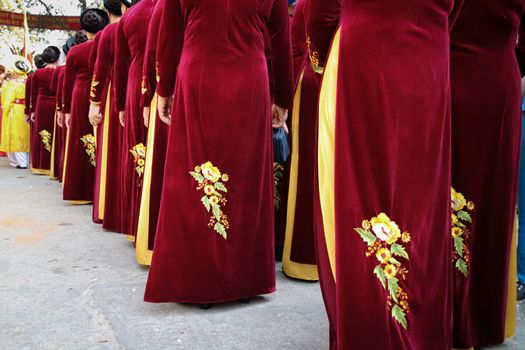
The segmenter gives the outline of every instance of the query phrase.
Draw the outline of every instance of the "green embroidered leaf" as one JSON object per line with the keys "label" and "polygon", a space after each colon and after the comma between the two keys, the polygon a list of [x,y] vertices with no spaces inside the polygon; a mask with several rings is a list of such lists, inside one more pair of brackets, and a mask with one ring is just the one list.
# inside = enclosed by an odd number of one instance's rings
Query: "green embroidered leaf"
{"label": "green embroidered leaf", "polygon": [[464,228],[466,227],[462,222],[458,220],[455,224],[455,226],[459,227],[460,228]]}
{"label": "green embroidered leaf", "polygon": [[393,243],[395,244],[392,244],[391,249],[390,249],[392,254],[403,257],[404,258],[407,260],[409,260],[409,256],[404,247],[401,245],[397,243]]}
{"label": "green embroidered leaf", "polygon": [[392,277],[387,279],[388,286],[388,290],[391,297],[397,304],[398,301],[397,291],[398,285],[398,280],[396,277]]}
{"label": "green embroidered leaf", "polygon": [[216,220],[219,221],[220,221],[222,212],[220,208],[217,204],[214,204],[210,202],[213,212],[213,214]]}
{"label": "green embroidered leaf", "polygon": [[366,230],[362,228],[355,228],[354,230],[359,234],[365,243],[369,246],[375,243],[376,239],[375,235],[368,230]]}
{"label": "green embroidered leaf", "polygon": [[403,309],[396,304],[396,305],[393,306],[392,311],[392,316],[398,323],[402,325],[405,330],[407,329],[407,322],[406,315]]}
{"label": "green embroidered leaf", "polygon": [[460,211],[457,213],[457,217],[462,220],[467,222],[472,223],[472,219],[469,213],[465,211]]}
{"label": "green embroidered leaf", "polygon": [[468,277],[468,267],[466,261],[463,259],[458,259],[455,265],[458,270],[466,277]]}
{"label": "green embroidered leaf", "polygon": [[398,265],[398,266],[402,264],[398,261],[398,260],[393,257],[392,256],[389,260],[390,263],[393,264]]}
{"label": "green embroidered leaf", "polygon": [[216,182],[214,186],[216,190],[222,191],[227,193],[228,192],[227,188],[223,185],[224,184],[220,182]]}
{"label": "green embroidered leaf", "polygon": [[380,281],[383,286],[383,288],[386,288],[386,277],[384,273],[384,271],[381,265],[382,264],[380,264],[376,266],[373,272],[375,272],[374,273]]}
{"label": "green embroidered leaf", "polygon": [[225,228],[221,223],[217,222],[214,227],[214,230],[218,233],[225,239],[227,239],[227,233]]}
{"label": "green embroidered leaf", "polygon": [[199,182],[199,183],[204,181],[204,179],[205,179],[203,175],[196,172],[190,172],[190,174],[195,180]]}
{"label": "green embroidered leaf", "polygon": [[211,208],[211,203],[208,197],[207,196],[203,196],[201,199],[201,201],[206,208],[207,211],[209,212]]}
{"label": "green embroidered leaf", "polygon": [[464,240],[462,237],[458,236],[453,236],[454,240],[454,248],[460,257],[463,257],[464,253]]}

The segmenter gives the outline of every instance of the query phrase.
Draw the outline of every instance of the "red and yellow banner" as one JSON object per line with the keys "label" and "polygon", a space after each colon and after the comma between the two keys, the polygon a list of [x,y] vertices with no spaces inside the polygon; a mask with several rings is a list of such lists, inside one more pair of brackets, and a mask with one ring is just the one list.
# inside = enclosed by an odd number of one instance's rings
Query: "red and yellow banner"
{"label": "red and yellow banner", "polygon": [[[29,28],[33,28],[55,30],[67,30],[76,31],[80,29],[79,16],[53,16],[35,15],[27,14],[27,20]],[[20,27],[24,27],[24,14],[0,10],[0,25]]]}

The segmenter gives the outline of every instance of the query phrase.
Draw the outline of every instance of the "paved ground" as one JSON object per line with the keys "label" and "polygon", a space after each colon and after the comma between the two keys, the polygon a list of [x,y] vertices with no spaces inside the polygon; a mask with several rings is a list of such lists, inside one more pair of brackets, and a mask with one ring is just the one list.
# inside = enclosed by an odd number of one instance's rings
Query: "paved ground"
{"label": "paved ground", "polygon": [[[41,176],[32,176],[28,171],[11,169],[4,158],[0,158],[0,350],[47,349],[81,350],[98,349],[192,349],[262,350],[283,349],[320,350],[328,348],[327,321],[318,285],[288,280],[278,271],[278,293],[258,298],[247,305],[234,303],[221,306],[206,311],[194,306],[175,304],[150,304],[142,302],[147,270],[136,265],[131,244],[121,235],[110,233],[91,223],[91,206],[70,206],[61,200],[59,184]],[[519,336],[506,344],[492,349],[525,350],[525,325],[523,305],[520,306]]]}

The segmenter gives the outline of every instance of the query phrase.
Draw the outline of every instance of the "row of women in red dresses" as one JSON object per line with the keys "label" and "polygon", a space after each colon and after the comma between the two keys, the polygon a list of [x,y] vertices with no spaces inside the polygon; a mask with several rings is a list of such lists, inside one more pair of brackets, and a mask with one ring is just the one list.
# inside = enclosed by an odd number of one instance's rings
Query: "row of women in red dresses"
{"label": "row of women in red dresses", "polygon": [[[452,0],[413,1],[299,0],[291,26],[286,0],[216,0],[143,0],[137,3],[106,0],[110,18],[94,10],[81,16],[90,40],[70,49],[62,84],[58,73],[57,84],[67,129],[63,166],[64,200],[94,202],[94,220],[110,230],[122,232],[135,241],[138,263],[151,265],[145,295],[145,301],[209,304],[247,298],[275,291],[274,218],[272,127],[282,127],[288,109],[292,144],[283,263],[284,272],[295,279],[320,280],[330,326],[331,349],[463,349],[500,343],[513,334],[512,240],[515,211],[520,131],[520,64],[525,67],[524,45],[516,44],[525,8],[525,0],[492,1]],[[35,147],[33,165],[38,171],[42,152]],[[34,129],[39,133],[39,94]],[[130,7],[119,20],[119,6]],[[42,100],[53,93],[42,86]]]}

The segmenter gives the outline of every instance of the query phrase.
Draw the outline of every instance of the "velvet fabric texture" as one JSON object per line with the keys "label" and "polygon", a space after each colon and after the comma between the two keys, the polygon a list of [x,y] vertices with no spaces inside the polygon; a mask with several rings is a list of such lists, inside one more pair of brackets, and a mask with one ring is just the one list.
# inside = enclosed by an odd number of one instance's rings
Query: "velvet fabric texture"
{"label": "velvet fabric texture", "polygon": [[59,78],[61,73],[65,68],[65,66],[60,66],[55,69],[52,76],[51,90],[55,92],[55,118],[53,135],[52,156],[51,169],[50,178],[60,180],[62,176],[61,171],[61,163],[60,165],[62,146],[62,128],[58,124],[57,116],[56,113],[58,104]]}
{"label": "velvet fabric texture", "polygon": [[143,61],[147,37],[148,26],[156,1],[152,0],[142,0],[127,11],[120,20],[116,34],[114,69],[114,86],[116,97],[116,103],[118,111],[125,111],[125,125],[122,143],[121,166],[122,175],[121,179],[122,183],[121,191],[122,199],[121,203],[123,212],[121,226],[122,233],[132,236],[136,235],[140,205],[141,194],[143,182],[143,170],[147,131],[143,121],[143,111],[140,105]]}
{"label": "velvet fabric texture", "polygon": [[[165,177],[155,245],[145,296],[145,301],[208,303],[223,302],[273,292],[275,288],[275,272],[273,236],[273,208],[271,104],[267,61],[265,56],[264,31],[267,26],[270,37],[273,69],[275,73],[275,104],[289,109],[292,102],[292,66],[288,12],[286,0],[264,0],[256,3],[250,0],[232,0],[227,7],[219,0],[166,1],[161,23],[157,57],[160,80],[156,89],[160,96],[171,96],[175,90],[167,152]],[[210,211],[206,210],[205,197],[209,199]]]}
{"label": "velvet fabric texture", "polygon": [[[145,54],[144,58],[141,106],[151,108],[150,115],[154,113],[155,117],[153,121],[154,125],[149,125],[149,129],[153,127],[154,131],[148,130],[148,138],[147,142],[148,146],[147,154],[151,154],[150,158],[146,160],[146,172],[150,172],[144,174],[144,184],[137,235],[137,261],[141,264],[150,265],[155,238],[162,191],[167,142],[169,127],[158,118],[157,106],[151,102],[156,91],[156,52],[158,41],[160,21],[166,0],[159,0],[156,5],[153,12],[148,31]],[[139,244],[143,239],[145,244]],[[148,160],[152,164],[147,164]]]}
{"label": "velvet fabric texture", "polygon": [[55,70],[52,68],[42,68],[34,73],[31,80],[31,98],[32,110],[35,114],[35,118],[32,137],[34,138],[32,143],[33,149],[31,155],[31,162],[33,171],[38,174],[48,173],[50,169],[52,135],[54,127],[54,117],[56,100],[55,99],[55,92],[51,90],[52,76]]}
{"label": "velvet fabric texture", "polygon": [[[105,194],[104,213],[103,228],[117,232],[121,232],[122,209],[121,196],[121,159],[122,146],[121,148],[123,128],[120,125],[114,90],[110,87],[113,79],[113,67],[115,55],[115,37],[119,22],[108,25],[100,34],[99,51],[96,57],[90,96],[91,101],[101,104],[101,112],[108,121],[108,131],[105,137],[108,144],[107,149],[106,185]],[[107,94],[110,94],[110,107],[107,109],[105,103],[107,98]]]}
{"label": "velvet fabric texture", "polygon": [[322,233],[317,238],[319,268],[323,292],[330,322],[331,349],[420,349],[443,350],[451,348],[451,261],[452,247],[450,209],[450,121],[449,32],[454,5],[459,6],[461,2],[447,1],[404,1],[309,0],[306,6],[307,32],[312,65],[317,73],[324,71],[319,110],[317,188],[319,199],[316,205],[320,217],[315,220]]}
{"label": "velvet fabric texture", "polygon": [[312,68],[309,60],[306,41],[304,8],[306,0],[299,0],[295,9],[292,24],[292,48],[294,60],[294,68],[298,71],[295,82],[296,90],[291,119],[292,149],[289,193],[288,194],[286,234],[282,261],[283,265],[283,272],[290,277],[307,280],[318,280],[318,275],[316,265],[316,254],[314,240],[314,210],[313,206],[314,174],[314,166],[316,147],[316,136],[317,106],[319,87],[319,81]]}
{"label": "velvet fabric texture", "polygon": [[[524,26],[525,0],[496,1],[466,1],[451,34],[452,120],[452,186],[468,200],[473,202],[475,208],[471,211],[472,223],[467,225],[470,235],[464,236],[469,260],[467,277],[456,269],[454,273],[454,348],[465,348],[491,345],[504,342],[505,338],[509,265],[512,243],[516,204],[521,132],[521,95],[519,66],[516,60],[515,51],[519,28]],[[525,36],[523,30],[519,37]]]}
{"label": "velvet fabric texture", "polygon": [[[65,150],[67,135],[67,128],[65,125],[64,116],[63,114],[62,126],[59,131],[61,136],[61,146],[59,158],[59,171],[58,175],[59,179],[59,182],[63,182],[63,174],[64,162]],[[60,70],[58,78],[56,95],[57,103],[57,110],[62,111],[63,103],[63,91],[65,71],[65,66]]]}
{"label": "velvet fabric texture", "polygon": [[93,201],[95,167],[94,160],[94,130],[88,119],[89,107],[89,97],[92,75],[89,68],[88,61],[93,41],[88,41],[72,48],[67,56],[63,90],[63,114],[70,114],[70,127],[68,128],[63,185],[63,199],[71,201]]}

